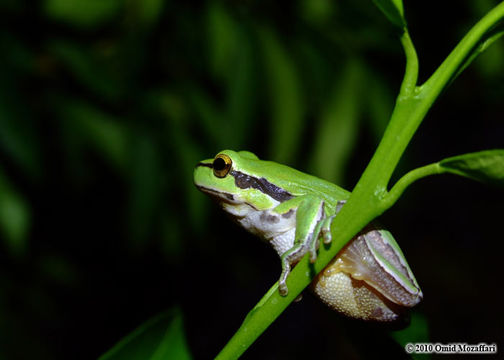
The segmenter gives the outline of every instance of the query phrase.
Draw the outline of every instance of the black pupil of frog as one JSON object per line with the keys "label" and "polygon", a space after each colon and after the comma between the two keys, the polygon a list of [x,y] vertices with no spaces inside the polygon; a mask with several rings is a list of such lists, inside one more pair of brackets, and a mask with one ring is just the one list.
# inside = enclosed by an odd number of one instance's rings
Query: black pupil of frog
{"label": "black pupil of frog", "polygon": [[213,168],[218,171],[224,170],[227,166],[227,165],[224,159],[220,158],[218,158],[214,160],[213,164]]}

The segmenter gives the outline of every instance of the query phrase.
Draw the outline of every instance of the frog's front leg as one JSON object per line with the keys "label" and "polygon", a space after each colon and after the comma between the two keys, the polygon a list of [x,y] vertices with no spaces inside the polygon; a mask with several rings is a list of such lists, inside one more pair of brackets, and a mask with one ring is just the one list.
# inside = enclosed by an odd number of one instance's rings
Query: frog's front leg
{"label": "frog's front leg", "polygon": [[286,281],[292,266],[302,259],[306,253],[310,252],[310,261],[315,262],[317,255],[317,249],[321,232],[325,232],[329,229],[333,216],[329,215],[328,211],[323,200],[313,195],[305,195],[294,198],[283,203],[276,207],[274,211],[281,214],[284,214],[296,208],[296,226],[294,242],[292,247],[281,255],[282,271],[279,282],[279,290],[281,295],[285,296],[288,292]]}
{"label": "frog's front leg", "polygon": [[323,221],[322,227],[321,230],[322,235],[325,244],[329,244],[332,240],[332,237],[330,228],[332,221],[336,215],[341,209],[346,202],[346,200],[339,200],[337,203],[336,208],[334,212],[335,213],[330,216],[326,217]]}

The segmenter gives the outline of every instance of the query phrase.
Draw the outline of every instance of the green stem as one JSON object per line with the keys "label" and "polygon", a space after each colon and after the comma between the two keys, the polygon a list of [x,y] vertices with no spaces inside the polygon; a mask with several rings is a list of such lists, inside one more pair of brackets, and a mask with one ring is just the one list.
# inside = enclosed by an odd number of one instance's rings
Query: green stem
{"label": "green stem", "polygon": [[414,182],[422,178],[427,176],[439,174],[443,172],[440,167],[438,163],[433,163],[413,170],[409,172],[402,177],[396,182],[383,201],[386,202],[385,207],[389,208],[395,203],[402,194],[406,188]]}
{"label": "green stem", "polygon": [[[421,122],[428,108],[421,109],[421,103],[418,97],[418,88],[416,84],[418,76],[418,59],[416,51],[407,30],[406,29],[401,37],[401,41],[406,57],[406,65],[404,77],[389,124],[379,145],[374,155],[352,193],[352,197],[357,196],[362,192],[367,201],[376,202],[380,200],[386,193],[387,186],[393,172],[405,149]],[[347,203],[344,208],[352,207]]]}
{"label": "green stem", "polygon": [[405,73],[401,87],[400,94],[411,96],[414,93],[417,81],[418,75],[418,69],[419,67],[417,54],[412,41],[409,34],[406,29],[400,39],[404,50],[406,58],[406,66]]}

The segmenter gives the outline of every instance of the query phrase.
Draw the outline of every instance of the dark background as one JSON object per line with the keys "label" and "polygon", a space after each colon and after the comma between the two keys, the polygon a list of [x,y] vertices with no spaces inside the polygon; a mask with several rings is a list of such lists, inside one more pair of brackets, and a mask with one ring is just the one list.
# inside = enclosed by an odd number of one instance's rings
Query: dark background
{"label": "dark background", "polygon": [[[224,148],[251,150],[261,156],[319,175],[351,190],[374,150],[388,120],[402,76],[404,60],[397,34],[371,1],[341,1],[319,0],[275,1],[47,0],[41,2],[5,0],[0,3],[0,359],[94,359],[150,317],[175,306],[182,308],[188,344],[195,359],[213,358],[241,324],[243,317],[278,278],[281,266],[273,250],[234,225],[192,184],[192,169],[198,160],[211,157]],[[452,175],[428,178],[409,188],[397,204],[381,218],[399,242],[425,295],[413,316],[426,341],[437,342],[497,343],[502,349],[503,317],[501,294],[504,191]],[[462,153],[504,147],[504,44],[501,39],[471,65],[443,94],[427,116],[400,163],[395,180],[407,170]],[[291,305],[243,356],[249,359],[308,358],[334,358],[403,357],[404,352],[383,327],[347,320],[327,309],[308,293],[301,302]],[[420,61],[420,82],[424,81],[462,37],[497,1],[459,1],[444,9],[435,1],[406,1],[405,12]]]}

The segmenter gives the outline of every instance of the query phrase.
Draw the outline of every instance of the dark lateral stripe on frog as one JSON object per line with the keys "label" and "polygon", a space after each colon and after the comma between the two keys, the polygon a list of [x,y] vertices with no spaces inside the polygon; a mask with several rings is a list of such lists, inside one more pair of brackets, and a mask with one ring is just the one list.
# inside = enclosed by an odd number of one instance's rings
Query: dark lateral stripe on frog
{"label": "dark lateral stripe on frog", "polygon": [[235,185],[242,189],[252,188],[256,189],[278,201],[282,202],[293,198],[293,195],[286,191],[267,181],[266,179],[253,177],[242,173],[238,171],[232,170],[229,174],[235,178]]}
{"label": "dark lateral stripe on frog", "polygon": [[[238,171],[232,170],[229,174],[235,178],[235,182],[236,186],[242,189],[253,188],[258,190],[268,195],[277,201],[282,202],[293,198],[293,195],[286,191],[269,182],[263,178],[258,178],[250,176]],[[206,167],[213,168],[213,164],[200,162],[196,165]]]}

